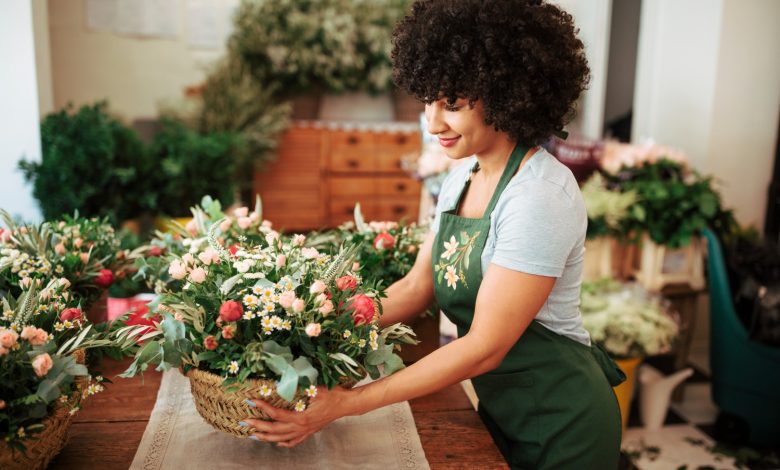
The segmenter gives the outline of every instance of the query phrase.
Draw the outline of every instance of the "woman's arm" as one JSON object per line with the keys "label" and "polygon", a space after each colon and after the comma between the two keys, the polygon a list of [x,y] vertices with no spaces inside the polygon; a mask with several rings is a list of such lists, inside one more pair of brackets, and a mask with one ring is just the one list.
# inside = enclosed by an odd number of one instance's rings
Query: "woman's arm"
{"label": "woman's arm", "polygon": [[482,282],[477,298],[475,315],[470,331],[464,336],[439,349],[412,365],[390,376],[363,387],[351,390],[320,388],[320,395],[314,399],[306,412],[298,413],[277,409],[257,399],[256,404],[276,421],[270,422],[255,420],[248,421],[258,430],[256,437],[263,441],[279,442],[281,446],[292,447],[334,420],[347,415],[358,415],[377,408],[431,393],[463,380],[489,371],[497,367],[531,322],[546,300],[555,283],[555,278],[522,273],[491,264]]}
{"label": "woman's arm", "polygon": [[433,240],[435,236],[435,232],[429,232],[424,241],[421,245],[413,267],[407,275],[390,286],[386,291],[387,297],[381,301],[383,312],[379,324],[383,327],[400,322],[406,322],[428,308],[434,302],[432,264],[431,257]]}

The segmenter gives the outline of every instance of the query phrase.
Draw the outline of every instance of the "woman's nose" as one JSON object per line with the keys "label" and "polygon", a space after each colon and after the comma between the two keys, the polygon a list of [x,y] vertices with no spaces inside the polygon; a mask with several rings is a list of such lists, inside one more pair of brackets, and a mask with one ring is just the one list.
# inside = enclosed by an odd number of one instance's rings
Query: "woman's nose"
{"label": "woman's nose", "polygon": [[448,129],[442,117],[442,108],[438,102],[425,105],[425,116],[426,116],[428,132],[435,135],[445,132]]}

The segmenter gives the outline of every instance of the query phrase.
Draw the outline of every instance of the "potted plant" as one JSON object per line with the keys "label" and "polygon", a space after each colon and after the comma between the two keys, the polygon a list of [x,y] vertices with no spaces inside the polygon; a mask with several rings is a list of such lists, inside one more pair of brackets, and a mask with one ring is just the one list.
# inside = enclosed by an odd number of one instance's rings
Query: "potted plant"
{"label": "potted plant", "polygon": [[36,280],[17,297],[3,297],[0,302],[3,313],[0,319],[0,434],[0,466],[5,469],[43,469],[65,444],[70,424],[83,399],[104,389],[100,375],[93,378],[85,365],[85,353],[86,349],[110,346],[111,342],[89,324],[78,306],[78,299],[70,290],[70,283],[63,278],[43,283]]}
{"label": "potted plant", "polygon": [[106,101],[83,106],[76,111],[70,105],[45,117],[41,123],[42,158],[40,162],[21,160],[19,166],[28,181],[33,184],[33,195],[37,199],[45,219],[54,219],[77,211],[88,217],[107,217],[115,223],[138,217],[154,208],[156,195],[149,176],[155,171],[145,152],[145,147],[135,132],[108,113]]}
{"label": "potted plant", "polygon": [[376,323],[380,314],[374,301],[381,292],[351,268],[355,248],[347,248],[333,258],[305,245],[305,236],[286,237],[272,230],[259,244],[240,243],[227,250],[218,240],[219,220],[210,226],[208,236],[193,239],[186,254],[168,256],[168,271],[173,281],[162,294],[157,311],[164,318],[149,331],[148,325],[130,326],[118,331],[118,339],[126,346],[142,336],[144,343],[138,346],[135,361],[123,375],[130,376],[142,371],[152,364],[158,364],[161,369],[180,367],[190,380],[197,409],[205,420],[218,429],[244,438],[254,431],[237,423],[247,416],[266,418],[259,409],[249,407],[244,401],[261,397],[276,406],[302,411],[316,395],[318,386],[333,387],[341,383],[350,384],[367,374],[378,378],[380,364],[388,374],[404,366],[401,359],[393,353],[395,345],[414,342],[411,330],[399,324],[380,330]]}
{"label": "potted plant", "polygon": [[582,286],[580,309],[582,313],[583,325],[590,334],[591,340],[601,345],[618,364],[627,376],[627,381],[615,388],[619,401],[624,429],[627,422],[635,381],[635,370],[645,357],[664,353],[670,350],[679,333],[678,323],[672,316],[668,307],[659,296],[651,294],[636,284],[624,284],[608,278],[593,282],[584,282]]}

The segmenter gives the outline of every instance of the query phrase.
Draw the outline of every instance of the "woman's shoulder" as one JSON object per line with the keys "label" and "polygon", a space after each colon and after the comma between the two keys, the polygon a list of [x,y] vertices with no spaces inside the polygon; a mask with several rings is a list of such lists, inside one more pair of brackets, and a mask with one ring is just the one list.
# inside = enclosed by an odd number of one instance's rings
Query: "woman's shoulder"
{"label": "woman's shoulder", "polygon": [[524,168],[513,178],[508,188],[514,190],[546,188],[548,192],[560,192],[573,200],[580,196],[579,186],[571,170],[545,149],[541,147],[527,162]]}

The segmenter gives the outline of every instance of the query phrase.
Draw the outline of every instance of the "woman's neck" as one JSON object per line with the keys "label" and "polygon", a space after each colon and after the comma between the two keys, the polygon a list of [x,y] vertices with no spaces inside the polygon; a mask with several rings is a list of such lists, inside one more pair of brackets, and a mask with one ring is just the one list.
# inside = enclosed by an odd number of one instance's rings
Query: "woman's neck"
{"label": "woman's neck", "polygon": [[500,177],[516,145],[516,143],[508,139],[500,139],[494,146],[482,152],[476,154],[477,159],[480,171],[483,177],[489,180]]}

